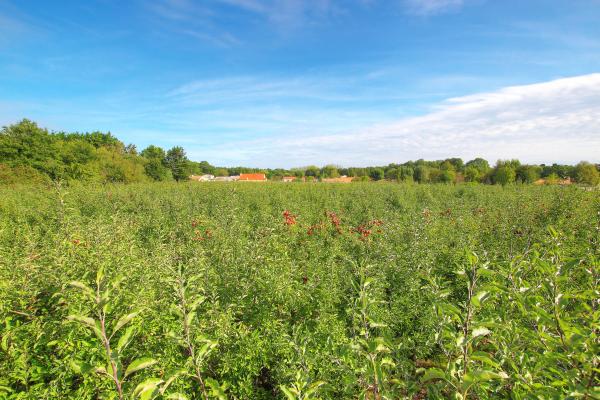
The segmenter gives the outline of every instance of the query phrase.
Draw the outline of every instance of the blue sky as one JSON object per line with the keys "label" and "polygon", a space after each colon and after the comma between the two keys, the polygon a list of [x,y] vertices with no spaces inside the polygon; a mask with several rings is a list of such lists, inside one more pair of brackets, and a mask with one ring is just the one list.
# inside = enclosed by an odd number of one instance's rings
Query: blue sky
{"label": "blue sky", "polygon": [[190,158],[228,166],[287,167],[332,163],[357,166],[449,157],[519,158],[529,162],[576,162],[582,159],[600,162],[600,0],[233,0],[73,1],[0,0],[0,124],[5,125],[27,117],[54,131],[109,131],[141,149],[152,143],[166,148],[182,144]]}

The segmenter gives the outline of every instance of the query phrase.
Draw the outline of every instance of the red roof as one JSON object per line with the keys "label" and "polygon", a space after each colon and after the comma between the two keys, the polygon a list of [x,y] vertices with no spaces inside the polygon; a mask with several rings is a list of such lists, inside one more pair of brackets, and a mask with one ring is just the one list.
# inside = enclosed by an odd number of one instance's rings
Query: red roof
{"label": "red roof", "polygon": [[265,181],[267,180],[265,174],[261,173],[249,173],[245,174],[240,174],[239,180],[242,181]]}

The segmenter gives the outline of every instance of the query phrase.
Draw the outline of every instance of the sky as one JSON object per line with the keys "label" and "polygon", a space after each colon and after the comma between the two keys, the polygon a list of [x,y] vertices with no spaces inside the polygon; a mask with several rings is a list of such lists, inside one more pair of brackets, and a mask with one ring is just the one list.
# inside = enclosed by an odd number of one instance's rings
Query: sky
{"label": "sky", "polygon": [[127,0],[0,0],[0,126],[27,118],[52,131],[108,131],[141,150],[152,143],[165,148],[182,145],[192,161],[206,160],[215,165],[283,168],[331,164],[346,166],[384,165],[419,159],[436,160],[450,157],[498,159],[516,158],[529,163],[576,163],[581,160],[600,163],[600,0]]}

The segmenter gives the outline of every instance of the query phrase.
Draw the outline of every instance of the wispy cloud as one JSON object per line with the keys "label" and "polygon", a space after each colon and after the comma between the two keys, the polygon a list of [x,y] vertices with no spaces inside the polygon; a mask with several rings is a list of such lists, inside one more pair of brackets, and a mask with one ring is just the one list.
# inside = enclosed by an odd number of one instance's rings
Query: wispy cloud
{"label": "wispy cloud", "polygon": [[344,9],[339,1],[329,0],[213,0],[202,2],[197,2],[189,0],[158,0],[142,5],[153,15],[169,23],[174,31],[222,46],[231,46],[239,44],[243,41],[224,28],[222,22],[230,19],[232,9],[242,15],[247,14],[255,20],[246,17],[245,22],[267,24],[281,33],[288,33],[297,31],[304,26],[326,21],[330,18],[343,13]]}
{"label": "wispy cloud", "polygon": [[409,13],[424,16],[434,15],[458,9],[464,5],[465,0],[405,0],[405,5]]}
{"label": "wispy cloud", "polygon": [[237,7],[263,16],[272,23],[276,25],[280,28],[291,29],[296,28],[306,23],[316,21],[330,17],[342,12],[343,8],[333,0],[310,0],[312,1],[301,0],[216,0],[222,3]]}
{"label": "wispy cloud", "polygon": [[363,165],[382,164],[420,158],[441,158],[459,155],[467,159],[482,155],[491,160],[517,157],[530,162],[576,162],[582,159],[599,162],[600,149],[600,73],[529,85],[509,87],[497,91],[449,99],[435,107],[427,114],[390,123],[366,126],[334,134],[314,134],[310,131],[289,133],[284,128],[278,136],[200,148],[191,147],[191,154],[203,158],[215,159],[225,164],[254,164],[260,166],[296,166],[311,163],[320,164],[332,162],[344,165]]}

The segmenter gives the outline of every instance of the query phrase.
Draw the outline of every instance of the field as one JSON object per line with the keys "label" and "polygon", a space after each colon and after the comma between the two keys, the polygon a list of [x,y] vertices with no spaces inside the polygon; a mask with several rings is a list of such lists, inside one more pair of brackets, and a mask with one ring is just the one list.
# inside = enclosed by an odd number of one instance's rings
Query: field
{"label": "field", "polygon": [[149,184],[0,189],[0,398],[19,399],[162,399],[258,399],[599,398],[600,193],[575,187],[495,186],[470,185],[334,184],[155,183]]}

